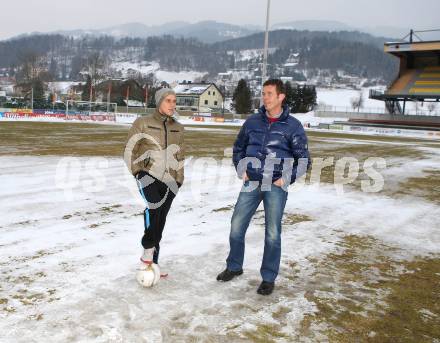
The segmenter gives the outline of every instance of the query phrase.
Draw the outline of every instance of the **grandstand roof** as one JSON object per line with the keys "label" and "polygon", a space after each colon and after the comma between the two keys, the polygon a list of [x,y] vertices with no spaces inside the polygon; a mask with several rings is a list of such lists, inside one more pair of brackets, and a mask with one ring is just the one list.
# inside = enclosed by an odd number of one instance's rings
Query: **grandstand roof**
{"label": "grandstand roof", "polygon": [[438,101],[440,98],[440,40],[430,41],[414,41],[413,36],[419,38],[414,30],[409,35],[411,40],[402,42],[388,42],[384,44],[384,51],[400,59],[399,73],[394,81],[388,88],[386,92],[381,94],[377,93],[372,93],[372,98],[380,100],[416,100],[425,101],[430,99]]}
{"label": "grandstand roof", "polygon": [[384,51],[397,56],[406,55],[410,53],[414,53],[421,52],[430,53],[434,54],[440,52],[440,41],[425,41],[421,42],[391,42],[385,43],[384,47]]}

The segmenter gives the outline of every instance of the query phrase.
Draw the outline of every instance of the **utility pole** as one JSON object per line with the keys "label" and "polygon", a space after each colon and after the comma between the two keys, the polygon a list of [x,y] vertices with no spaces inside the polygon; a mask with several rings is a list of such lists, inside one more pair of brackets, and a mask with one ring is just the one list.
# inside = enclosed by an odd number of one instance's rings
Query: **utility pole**
{"label": "utility pole", "polygon": [[129,113],[129,97],[130,87],[128,84],[127,88],[126,99],[126,113]]}
{"label": "utility pole", "polygon": [[93,87],[91,83],[90,87],[89,102],[89,111],[92,112],[92,103],[93,91]]}
{"label": "utility pole", "polygon": [[34,106],[34,93],[33,86],[32,84],[31,91],[31,106],[32,112],[33,114]]}
{"label": "utility pole", "polygon": [[266,23],[265,39],[264,46],[263,62],[262,73],[261,94],[260,102],[261,106],[263,104],[262,95],[263,89],[263,85],[267,78],[267,60],[268,56],[269,36],[269,29],[270,9],[270,4],[271,0],[267,0],[267,4]]}
{"label": "utility pole", "polygon": [[109,113],[110,101],[111,97],[112,85],[112,81],[109,81],[109,84],[107,98],[107,114]]}
{"label": "utility pole", "polygon": [[93,88],[93,82],[92,75],[91,66],[89,66],[90,85],[89,98],[89,116],[92,111],[92,106]]}

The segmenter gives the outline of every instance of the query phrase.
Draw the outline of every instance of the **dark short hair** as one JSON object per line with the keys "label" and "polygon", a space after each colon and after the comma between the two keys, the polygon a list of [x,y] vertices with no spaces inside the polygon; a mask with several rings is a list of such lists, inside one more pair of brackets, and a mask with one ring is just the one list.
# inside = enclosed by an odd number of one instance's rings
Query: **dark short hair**
{"label": "dark short hair", "polygon": [[286,89],[284,83],[279,79],[270,79],[266,81],[265,81],[263,85],[263,87],[268,86],[275,86],[278,95],[281,94],[286,94]]}

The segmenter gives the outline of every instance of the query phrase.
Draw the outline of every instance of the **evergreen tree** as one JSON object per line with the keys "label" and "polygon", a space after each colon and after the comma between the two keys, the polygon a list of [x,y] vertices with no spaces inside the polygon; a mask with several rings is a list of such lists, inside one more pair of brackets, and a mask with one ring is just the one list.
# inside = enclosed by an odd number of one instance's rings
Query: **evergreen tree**
{"label": "evergreen tree", "polygon": [[286,96],[284,102],[291,110],[295,102],[295,93],[293,88],[290,82],[288,80],[285,84]]}
{"label": "evergreen tree", "polygon": [[116,102],[118,106],[126,106],[126,102],[125,104],[126,97],[123,96],[119,94],[116,97],[115,102]]}
{"label": "evergreen tree", "polygon": [[44,83],[39,79],[36,79],[32,81],[33,95],[33,100],[34,102],[33,107],[36,109],[45,109],[46,107],[46,103],[44,87]]}
{"label": "evergreen tree", "polygon": [[92,85],[92,81],[90,75],[88,75],[87,78],[86,83],[83,87],[83,91],[81,97],[82,101],[91,101],[90,96],[91,89]]}
{"label": "evergreen tree", "polygon": [[237,113],[243,114],[247,114],[251,112],[252,110],[252,104],[251,93],[250,89],[247,84],[247,82],[243,79],[241,79],[238,83],[238,84],[233,94],[233,107]]}
{"label": "evergreen tree", "polygon": [[303,85],[303,107],[304,113],[308,112],[313,110],[317,104],[317,97],[316,88],[313,86],[309,86],[305,85],[304,87]]}
{"label": "evergreen tree", "polygon": [[316,88],[313,86],[307,85],[301,86],[293,87],[291,93],[289,97],[291,112],[294,113],[306,113],[312,110],[317,105],[317,101]]}

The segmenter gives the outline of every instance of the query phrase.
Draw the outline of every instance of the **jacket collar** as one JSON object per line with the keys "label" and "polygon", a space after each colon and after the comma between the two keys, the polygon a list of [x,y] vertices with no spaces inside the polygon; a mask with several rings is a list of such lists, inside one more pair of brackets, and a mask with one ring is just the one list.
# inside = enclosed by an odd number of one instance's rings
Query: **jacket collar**
{"label": "jacket collar", "polygon": [[[279,121],[286,121],[290,114],[290,110],[288,106],[287,105],[283,105],[282,109],[284,110],[278,120]],[[266,112],[267,112],[265,107],[264,105],[259,108],[259,113],[262,115],[263,119],[264,120],[268,122],[268,120]]]}
{"label": "jacket collar", "polygon": [[153,117],[157,120],[161,122],[167,121],[168,122],[169,122],[175,119],[172,119],[174,118],[164,115],[161,114],[158,109],[156,109],[153,114]]}

